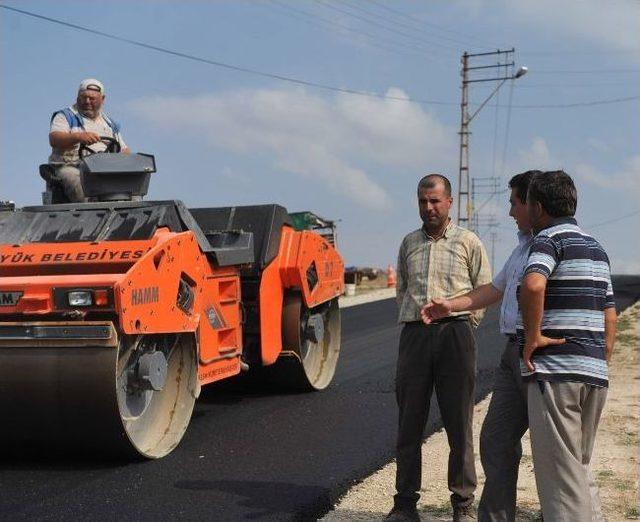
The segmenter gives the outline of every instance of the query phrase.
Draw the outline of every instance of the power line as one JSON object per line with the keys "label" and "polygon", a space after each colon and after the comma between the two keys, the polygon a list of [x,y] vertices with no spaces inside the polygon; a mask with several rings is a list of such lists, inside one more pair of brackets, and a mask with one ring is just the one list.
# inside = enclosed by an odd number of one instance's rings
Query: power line
{"label": "power line", "polygon": [[[581,107],[603,105],[621,103],[632,101],[640,99],[640,96],[627,97],[610,99],[605,99],[571,103],[561,104],[515,104],[511,105],[511,109],[557,109]],[[468,105],[472,108],[479,105],[476,103],[471,103]],[[487,104],[487,107],[495,107],[495,104]],[[506,105],[502,105],[499,107],[509,107]]]}
{"label": "power line", "polygon": [[35,18],[87,33],[97,35],[109,39],[180,58],[257,76],[278,80],[304,86],[348,94],[428,105],[458,105],[454,102],[406,98],[333,86],[273,73],[266,72],[209,59],[127,38],[72,23],[9,6],[0,4],[1,8]]}
{"label": "power line", "polygon": [[[497,48],[497,45],[488,43],[460,32],[443,28],[435,24],[423,20],[417,21],[409,15],[399,10],[393,9],[382,3],[375,0],[369,0],[369,3],[377,6],[389,12],[416,23],[421,23],[436,30],[451,34],[463,36],[472,39],[466,41],[449,39],[451,40],[459,42],[466,46],[472,40],[479,42],[492,48]],[[441,37],[445,40],[449,38]]]}
{"label": "power line", "polygon": [[[414,103],[427,106],[431,105],[446,106],[458,106],[458,102],[394,96],[319,83],[302,79],[240,66],[206,58],[128,38],[119,36],[106,32],[17,8],[0,4],[0,8],[51,23],[79,31],[135,46],[167,55],[234,71],[318,89],[373,98]],[[609,104],[626,102],[640,99],[640,95],[628,97],[562,104],[540,105],[512,105],[512,108],[521,109],[556,109]]]}
{"label": "power line", "polygon": [[[436,38],[449,41],[457,45],[456,50],[462,47],[468,47],[469,43],[447,37],[426,32],[424,28],[411,25],[388,16],[379,14],[375,12],[364,8],[360,5],[353,2],[346,2],[343,0],[343,4],[349,5],[350,8],[368,15],[399,27],[405,28],[430,38]],[[472,46],[477,48],[478,46],[471,44]]]}
{"label": "power line", "polygon": [[527,82],[525,85],[518,85],[518,89],[541,88],[541,87],[554,88],[582,87],[625,86],[629,86],[629,81],[624,82],[597,82],[575,83],[531,83]]}
{"label": "power line", "polygon": [[504,189],[500,191],[492,192],[490,195],[474,212],[478,213],[497,195],[498,195],[506,193],[511,189]]}
{"label": "power line", "polygon": [[[640,214],[640,208],[634,211],[605,221],[590,225],[587,225],[583,227],[586,230],[588,230],[615,223],[627,219],[636,215]],[[497,225],[497,228],[508,230],[512,230],[511,227],[507,227],[503,225]]]}
{"label": "power line", "polygon": [[[287,11],[289,15],[309,23],[319,26],[318,22],[330,26],[339,27],[341,30],[365,36],[369,39],[368,43],[382,49],[400,54],[404,54],[408,51],[415,56],[419,56],[424,58],[424,49],[413,46],[387,38],[381,37],[365,31],[356,29],[340,23],[336,21],[319,16],[314,13],[310,13],[277,0],[270,0],[271,3],[283,10]],[[380,45],[379,40],[385,41],[392,45],[398,46],[404,49],[404,53],[397,49]]]}
{"label": "power line", "polygon": [[325,0],[314,0],[318,3],[343,14],[381,28],[413,40],[417,40],[446,50],[450,52],[457,52],[457,48],[430,41],[408,34],[407,33],[366,18],[334,5]]}
{"label": "power line", "polygon": [[636,215],[640,214],[640,208],[630,213],[614,218],[598,223],[586,226],[587,229],[591,229],[611,224],[615,223]]}
{"label": "power line", "polygon": [[640,69],[603,69],[581,70],[570,70],[566,69],[554,70],[536,69],[536,74],[612,74],[635,73],[640,73]]}
{"label": "power line", "polygon": [[573,55],[609,55],[632,54],[636,54],[640,53],[640,49],[623,49],[619,50],[581,51],[526,51],[520,52],[521,55],[542,56]]}
{"label": "power line", "polygon": [[[562,104],[512,104],[511,109],[555,109],[570,108],[592,106],[622,103],[640,99],[640,96],[632,96],[627,97],[608,99],[604,99],[581,102],[568,103]],[[474,107],[478,105],[477,103],[470,103],[470,107]],[[487,104],[488,107],[495,107],[495,104]],[[508,105],[501,105],[501,107],[508,107]]]}
{"label": "power line", "polygon": [[512,108],[525,109],[546,109],[567,108],[591,106],[603,105],[619,103],[636,100],[640,100],[640,96],[629,96],[631,97],[626,97],[610,99],[605,99],[582,102],[569,103],[563,104],[549,104],[527,105],[519,104],[521,105],[513,105]]}

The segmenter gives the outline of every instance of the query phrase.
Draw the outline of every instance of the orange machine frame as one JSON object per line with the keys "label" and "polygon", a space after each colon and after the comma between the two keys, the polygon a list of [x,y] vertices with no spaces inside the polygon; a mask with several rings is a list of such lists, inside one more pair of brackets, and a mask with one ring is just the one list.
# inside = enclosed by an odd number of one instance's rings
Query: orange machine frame
{"label": "orange machine frame", "polygon": [[[87,288],[108,288],[112,290],[113,302],[103,309],[93,307],[85,310],[74,310],[75,315],[69,324],[75,324],[99,314],[111,316],[121,332],[131,335],[188,332],[196,336],[198,354],[198,376],[201,385],[240,373],[242,352],[241,271],[239,266],[219,267],[200,250],[194,232],[173,232],[161,227],[150,240],[54,243],[38,243],[0,246],[0,272],[2,291],[22,293],[16,304],[6,303],[0,307],[0,318],[22,316],[40,317],[48,315],[47,320],[68,320],[69,310],[60,310],[54,301],[54,289]],[[264,366],[274,363],[282,351],[282,308],[285,291],[299,291],[306,307],[311,308],[337,297],[343,290],[343,261],[333,247],[319,235],[307,231],[297,232],[285,224],[282,231],[278,256],[265,267],[261,275],[259,297],[261,355]],[[175,300],[182,280],[193,292],[192,308],[183,311]],[[311,268],[316,276],[316,283],[310,288],[307,273]]]}

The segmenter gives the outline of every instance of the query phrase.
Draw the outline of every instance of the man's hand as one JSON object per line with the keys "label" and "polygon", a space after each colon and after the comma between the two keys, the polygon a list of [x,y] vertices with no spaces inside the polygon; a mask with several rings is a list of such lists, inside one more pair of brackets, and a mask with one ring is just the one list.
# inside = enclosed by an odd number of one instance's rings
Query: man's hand
{"label": "man's hand", "polygon": [[96,143],[100,141],[100,136],[97,134],[93,132],[85,132],[87,131],[78,133],[77,132],[78,136],[79,142],[84,144],[89,145]]}
{"label": "man's hand", "polygon": [[435,298],[421,309],[421,316],[422,320],[426,325],[436,320],[449,316],[452,310],[451,302],[449,300],[441,298]]}
{"label": "man's hand", "polygon": [[564,344],[567,340],[563,338],[552,338],[544,336],[539,333],[534,339],[525,338],[525,343],[523,351],[523,358],[525,363],[530,371],[534,371],[535,367],[531,360],[533,353],[537,350],[548,346]]}
{"label": "man's hand", "polygon": [[68,150],[79,144],[83,143],[89,145],[96,143],[100,141],[100,136],[93,132],[76,132],[54,131],[49,134],[49,142],[52,147],[63,150]]}
{"label": "man's hand", "polygon": [[614,349],[616,329],[617,325],[617,314],[615,308],[611,307],[606,309],[604,313],[605,317],[605,353],[606,361],[609,362]]}

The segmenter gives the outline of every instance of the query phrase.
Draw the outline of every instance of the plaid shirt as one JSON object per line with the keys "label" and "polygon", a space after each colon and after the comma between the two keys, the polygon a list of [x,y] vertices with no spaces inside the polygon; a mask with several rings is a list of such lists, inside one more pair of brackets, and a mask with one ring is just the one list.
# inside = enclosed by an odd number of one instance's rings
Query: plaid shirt
{"label": "plaid shirt", "polygon": [[[471,232],[454,224],[451,220],[442,237],[434,240],[421,228],[407,235],[400,246],[397,268],[397,300],[399,308],[399,323],[421,320],[420,315],[421,307],[434,298],[452,298],[465,294],[477,287],[491,282],[491,271],[486,252],[479,238]],[[479,310],[472,313],[466,312],[456,312],[451,315],[471,315],[472,324],[477,327],[484,314],[484,310]]]}

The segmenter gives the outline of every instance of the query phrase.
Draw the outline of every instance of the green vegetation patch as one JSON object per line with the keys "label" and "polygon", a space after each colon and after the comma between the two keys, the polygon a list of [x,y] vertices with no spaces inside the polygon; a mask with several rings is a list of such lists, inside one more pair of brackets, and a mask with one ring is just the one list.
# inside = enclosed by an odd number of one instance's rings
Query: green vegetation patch
{"label": "green vegetation patch", "polygon": [[634,333],[623,333],[621,332],[616,334],[616,342],[618,342],[622,344],[631,345],[632,345],[638,341],[638,336]]}
{"label": "green vegetation patch", "polygon": [[617,324],[617,331],[622,332],[628,330],[632,328],[631,318],[628,316],[623,316],[618,319]]}
{"label": "green vegetation patch", "polygon": [[616,478],[611,480],[614,488],[619,491],[623,492],[632,490],[634,488],[634,484],[632,480],[626,479],[620,479]]}
{"label": "green vegetation patch", "polygon": [[639,444],[640,440],[639,436],[637,432],[628,430],[624,430],[620,437],[620,444],[627,446],[636,446]]}

